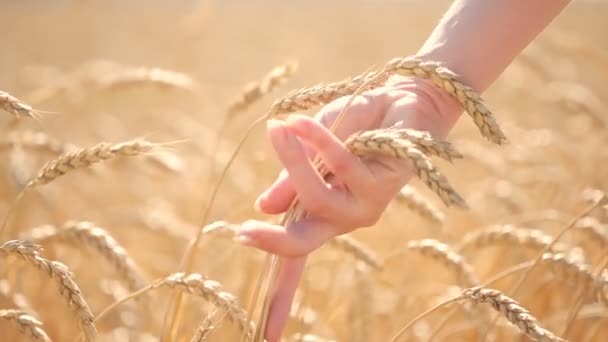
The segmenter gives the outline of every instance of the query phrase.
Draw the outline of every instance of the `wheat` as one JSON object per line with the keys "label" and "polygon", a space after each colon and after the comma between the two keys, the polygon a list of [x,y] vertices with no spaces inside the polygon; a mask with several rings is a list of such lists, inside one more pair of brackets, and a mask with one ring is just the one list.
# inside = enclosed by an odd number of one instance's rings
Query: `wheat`
{"label": "wheat", "polygon": [[288,62],[275,67],[258,82],[252,82],[246,85],[237,98],[233,101],[229,107],[226,120],[231,120],[237,114],[244,111],[264,96],[270,93],[294,75],[298,68],[298,63],[294,62]]}
{"label": "wheat", "polygon": [[471,88],[458,80],[459,76],[455,73],[446,68],[441,66],[435,62],[429,61],[423,61],[419,59],[410,57],[404,58],[396,58],[388,62],[385,67],[388,71],[400,74],[406,76],[413,76],[420,77],[432,80],[437,86],[445,90],[456,99],[460,102],[466,112],[470,115],[484,137],[495,143],[500,144],[505,143],[507,139],[495,120],[492,114],[479,95]]}
{"label": "wheat", "polygon": [[355,259],[360,261],[367,265],[376,270],[381,270],[383,267],[381,259],[377,256],[375,252],[368,247],[364,245],[360,242],[346,235],[340,235],[328,240],[328,246],[341,250],[348,254],[352,255]]}
{"label": "wheat", "polygon": [[33,266],[56,283],[62,298],[73,312],[78,322],[81,331],[87,341],[94,341],[96,334],[96,329],[93,320],[93,316],[85,299],[66,266],[58,262],[45,259],[39,255],[41,249],[39,246],[26,241],[12,240],[4,243],[0,248],[0,254],[6,256],[12,255],[21,257],[26,263]]}
{"label": "wheat", "polygon": [[141,140],[134,140],[115,144],[103,142],[88,148],[84,148],[62,155],[43,166],[36,177],[27,184],[26,188],[31,188],[46,184],[71,171],[76,169],[85,168],[102,161],[117,157],[130,157],[140,155],[150,151],[157,145]]}
{"label": "wheat", "polygon": [[28,117],[36,119],[40,119],[40,113],[32,108],[31,106],[23,102],[17,98],[8,93],[4,91],[0,91],[0,108],[7,112],[11,114],[16,118],[19,119],[23,117]]}
{"label": "wheat", "polygon": [[574,232],[579,232],[584,235],[588,237],[588,240],[592,241],[600,247],[602,248],[608,244],[608,225],[602,223],[594,217],[588,216],[578,220],[574,227]]}
{"label": "wheat", "polygon": [[549,251],[576,251],[569,246],[562,243],[556,243],[551,246],[553,237],[537,229],[526,228],[509,225],[496,225],[468,233],[463,237],[456,248],[460,253],[465,253],[492,245],[506,245],[516,247],[526,247],[536,251],[540,251],[549,247]]}
{"label": "wheat", "polygon": [[455,273],[460,283],[464,287],[471,287],[480,284],[474,273],[473,268],[465,259],[464,257],[456,252],[449,246],[439,241],[432,239],[409,241],[405,249],[417,252],[423,256],[427,257],[443,265]]}
{"label": "wheat", "polygon": [[[307,88],[297,90],[290,93],[282,99],[274,102],[270,108],[268,116],[274,116],[299,111],[307,110],[333,101],[341,97],[354,94],[357,90],[370,89],[384,84],[388,78],[387,74],[380,72],[367,72],[357,76],[342,81],[326,84],[322,84]],[[361,87],[366,85],[366,88]]]}
{"label": "wheat", "polygon": [[19,145],[25,148],[39,150],[56,154],[62,154],[78,149],[75,145],[70,144],[54,138],[43,132],[27,130],[23,130],[15,132],[11,132],[5,140],[0,141],[0,147],[10,148]]}
{"label": "wheat", "polygon": [[355,134],[348,138],[345,143],[349,150],[360,157],[386,156],[401,159],[408,161],[416,174],[447,206],[453,205],[462,208],[467,208],[466,202],[452,187],[447,180],[432,164],[427,156],[422,152],[410,141],[401,139],[396,140],[391,138],[395,129],[383,130],[381,129]]}
{"label": "wheat", "polygon": [[104,229],[97,226],[91,222],[77,221],[68,221],[60,228],[48,225],[39,227],[34,229],[25,235],[24,239],[32,241],[38,244],[49,244],[59,242],[69,243],[77,247],[86,246],[96,251],[100,254],[115,268],[121,279],[125,281],[129,290],[134,291],[144,286],[145,282],[140,273],[135,263],[124,248]]}
{"label": "wheat", "polygon": [[432,203],[432,202],[410,185],[405,185],[400,191],[396,197],[397,202],[405,205],[409,209],[423,218],[438,225],[442,225],[445,219],[445,214]]}
{"label": "wheat", "polygon": [[160,68],[140,67],[128,67],[122,66],[109,73],[95,73],[91,75],[92,79],[96,82],[99,88],[104,89],[112,89],[130,86],[137,86],[143,84],[150,84],[174,88],[191,92],[195,91],[196,83],[189,75],[183,73]]}
{"label": "wheat", "polygon": [[222,289],[221,285],[218,281],[204,279],[200,274],[195,274],[175,273],[165,278],[161,285],[173,288],[178,288],[184,291],[201,297],[207,300],[219,308],[226,310],[228,319],[239,326],[242,332],[250,336],[254,329],[253,323],[249,322],[246,311],[240,307],[236,297]]}
{"label": "wheat", "polygon": [[10,322],[14,324],[20,333],[29,337],[33,341],[37,341],[50,342],[51,340],[47,334],[42,328],[42,323],[35,318],[20,310],[8,309],[0,309],[0,318]]}
{"label": "wheat", "polygon": [[591,266],[577,259],[562,253],[544,253],[541,261],[541,265],[547,265],[557,275],[562,279],[571,283],[584,293],[591,297],[595,297],[599,302],[608,303],[608,300],[604,292],[604,288],[608,285],[607,281],[600,276],[598,280],[594,275]]}
{"label": "wheat", "polygon": [[526,309],[516,301],[497,290],[478,287],[465,290],[461,295],[463,299],[468,299],[481,304],[490,304],[491,307],[502,314],[522,332],[537,341],[565,341],[557,336],[540,326],[536,318]]}

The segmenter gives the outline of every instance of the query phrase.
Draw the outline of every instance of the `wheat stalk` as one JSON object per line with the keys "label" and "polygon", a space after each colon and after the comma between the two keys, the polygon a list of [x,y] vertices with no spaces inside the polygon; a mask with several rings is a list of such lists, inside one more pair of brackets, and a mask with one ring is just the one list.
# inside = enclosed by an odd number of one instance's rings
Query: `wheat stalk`
{"label": "wheat stalk", "polygon": [[429,61],[423,61],[419,59],[410,57],[405,58],[396,58],[388,62],[385,67],[388,71],[400,74],[406,76],[412,76],[430,79],[434,84],[443,89],[458,100],[468,114],[470,115],[484,137],[495,143],[500,144],[505,143],[507,139],[495,120],[491,112],[477,92],[457,79],[460,77],[455,73],[435,62]]}
{"label": "wheat stalk", "polygon": [[42,257],[39,254],[41,250],[39,246],[26,241],[12,240],[6,242],[0,246],[0,254],[4,256],[16,256],[20,257],[28,264],[34,267],[52,280],[57,286],[62,299],[66,302],[67,306],[72,310],[82,333],[87,341],[94,341],[96,334],[96,329],[93,320],[93,316],[86,301],[79,288],[66,266],[58,262],[49,260]]}
{"label": "wheat stalk", "polygon": [[30,338],[30,340],[35,341],[50,342],[51,340],[47,334],[42,328],[42,323],[38,320],[25,312],[20,310],[8,309],[0,309],[0,318],[10,322],[15,325],[19,332],[24,335]]}
{"label": "wheat stalk", "polygon": [[417,214],[421,217],[427,220],[435,223],[439,225],[443,224],[445,218],[445,214],[432,203],[432,202],[410,185],[405,185],[396,196],[397,202],[405,205],[409,209]]}
{"label": "wheat stalk", "polygon": [[23,102],[17,98],[8,93],[4,91],[0,91],[0,108],[11,114],[16,118],[19,119],[23,117],[28,117],[36,119],[40,119],[40,113],[32,108],[31,106]]}
{"label": "wheat stalk", "polygon": [[64,154],[49,162],[41,169],[36,177],[27,184],[26,188],[32,188],[46,184],[69,172],[77,169],[89,167],[102,161],[117,157],[130,157],[140,155],[148,152],[158,145],[142,140],[133,140],[120,143],[110,144],[112,143],[102,142],[89,148],[84,148]]}
{"label": "wheat stalk", "polygon": [[105,229],[101,228],[90,222],[80,221],[68,221],[60,228],[49,225],[42,226],[34,229],[25,235],[24,240],[29,240],[37,244],[53,243],[60,242],[72,244],[77,247],[86,246],[96,251],[100,254],[115,268],[121,279],[125,281],[129,290],[134,291],[145,286],[145,282],[140,273],[133,259],[129,256],[127,252]]}

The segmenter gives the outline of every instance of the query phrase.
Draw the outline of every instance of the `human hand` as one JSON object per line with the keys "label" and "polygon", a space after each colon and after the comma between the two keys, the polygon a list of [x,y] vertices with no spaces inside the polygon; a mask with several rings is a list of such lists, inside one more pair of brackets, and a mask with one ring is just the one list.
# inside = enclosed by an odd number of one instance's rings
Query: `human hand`
{"label": "human hand", "polygon": [[[426,81],[399,77],[391,80],[386,86],[366,92],[354,99],[333,133],[328,129],[348,101],[348,97],[339,99],[322,108],[314,120],[297,114],[284,121],[270,121],[268,125],[268,135],[277,154],[285,169],[274,183],[257,198],[256,207],[266,214],[278,214],[287,211],[296,193],[300,204],[307,214],[304,218],[285,227],[257,221],[246,221],[236,236],[240,242],[286,258],[280,268],[268,323],[266,339],[271,342],[279,340],[305,261],[305,256],[333,237],[375,224],[389,203],[412,175],[404,161],[388,158],[362,160],[349,152],[342,141],[355,132],[399,125],[403,127],[429,132],[437,138],[445,137],[458,118],[461,108],[449,95]],[[316,170],[310,160],[317,155],[333,176],[325,180]]]}

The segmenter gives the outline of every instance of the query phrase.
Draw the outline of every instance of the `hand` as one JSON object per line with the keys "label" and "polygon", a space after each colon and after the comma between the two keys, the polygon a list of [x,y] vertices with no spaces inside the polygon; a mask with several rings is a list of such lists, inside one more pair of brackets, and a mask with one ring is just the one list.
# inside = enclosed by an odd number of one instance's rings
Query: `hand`
{"label": "hand", "polygon": [[[285,169],[278,178],[256,201],[256,207],[266,214],[277,214],[285,212],[296,194],[307,215],[304,219],[284,227],[257,221],[246,221],[238,233],[238,239],[242,243],[288,258],[297,258],[284,261],[280,271],[269,318],[266,339],[271,342],[279,340],[305,261],[305,256],[333,237],[375,224],[389,203],[412,175],[404,161],[387,158],[362,160],[349,152],[342,141],[355,132],[398,125],[419,130],[428,131],[436,137],[444,137],[457,120],[460,110],[459,105],[441,90],[422,80],[400,78],[391,80],[386,86],[369,91],[354,99],[334,133],[328,129],[349,99],[341,98],[323,107],[314,120],[304,116],[293,115],[284,122],[271,120],[268,125],[268,135],[277,154]],[[327,183],[315,169],[311,161],[313,155],[318,155],[324,164],[333,174]]]}

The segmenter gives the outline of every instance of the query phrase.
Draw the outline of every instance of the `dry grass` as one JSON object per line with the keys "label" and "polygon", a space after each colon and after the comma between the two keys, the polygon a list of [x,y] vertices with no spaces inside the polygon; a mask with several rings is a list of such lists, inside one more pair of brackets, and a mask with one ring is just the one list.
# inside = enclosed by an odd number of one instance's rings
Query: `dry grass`
{"label": "dry grass", "polygon": [[[433,139],[429,134],[400,127],[363,132],[350,138],[347,145],[362,158],[391,157],[404,160],[418,177],[406,186],[375,227],[338,237],[310,257],[285,336],[286,341],[388,341],[412,321],[399,340],[426,339],[464,341],[480,341],[488,328],[498,342],[521,338],[599,342],[608,338],[606,251],[608,210],[600,205],[560,232],[587,205],[587,187],[607,192],[608,153],[597,147],[607,144],[606,117],[608,46],[605,39],[607,5],[577,2],[524,52],[482,98],[451,72],[430,61],[391,57],[414,53],[446,6],[438,3],[375,4],[372,13],[367,5],[313,4],[200,4],[159,7],[120,5],[114,9],[91,2],[58,5],[53,11],[38,6],[2,6],[0,21],[10,29],[0,63],[0,105],[5,133],[0,137],[2,216],[7,218],[0,250],[0,340],[72,341],[80,334],[95,341],[160,341],[171,289],[186,294],[172,341],[245,341],[260,321],[252,301],[263,266],[262,252],[236,245],[231,239],[240,222],[250,219],[270,219],[255,212],[252,205],[257,195],[271,183],[280,167],[261,129],[254,128],[227,174],[206,222],[201,222],[200,209],[213,190],[210,184],[253,119],[313,110],[337,98],[381,86],[394,74],[427,78],[457,98],[478,128],[462,118],[446,142]],[[192,257],[192,272],[176,273],[191,236],[204,234]],[[447,298],[460,302],[451,315],[441,310],[414,320],[417,315]],[[506,318],[493,326],[485,304],[471,311],[470,303],[488,304]],[[186,141],[170,152],[148,141]],[[14,204],[21,191],[54,182],[42,191],[33,191]],[[116,304],[136,297],[145,303],[117,309]],[[305,213],[295,209],[286,219],[296,219]],[[91,166],[109,160],[90,177]],[[297,75],[294,65],[283,61],[298,59]],[[526,270],[525,281],[513,291]],[[45,245],[44,254],[33,243]]]}

